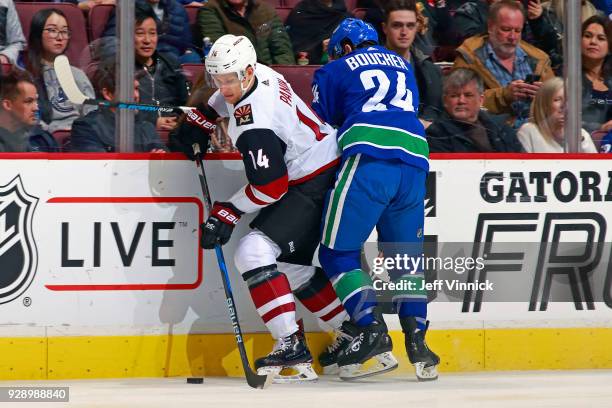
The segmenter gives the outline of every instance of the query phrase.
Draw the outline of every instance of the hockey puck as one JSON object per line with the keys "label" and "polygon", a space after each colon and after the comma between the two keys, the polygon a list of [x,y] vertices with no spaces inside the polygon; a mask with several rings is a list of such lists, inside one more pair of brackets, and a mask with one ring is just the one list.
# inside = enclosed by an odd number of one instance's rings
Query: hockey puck
{"label": "hockey puck", "polygon": [[187,378],[187,383],[190,384],[202,384],[203,382],[203,378],[201,377],[191,377]]}

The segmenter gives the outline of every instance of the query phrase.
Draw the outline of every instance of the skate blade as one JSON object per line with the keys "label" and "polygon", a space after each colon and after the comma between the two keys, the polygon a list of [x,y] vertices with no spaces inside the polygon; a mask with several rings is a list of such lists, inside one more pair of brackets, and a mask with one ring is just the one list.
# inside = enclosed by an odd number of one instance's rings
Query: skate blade
{"label": "skate blade", "polygon": [[337,364],[338,363],[335,363],[328,366],[324,366],[323,369],[323,374],[326,375],[335,375],[339,374],[340,370]]}
{"label": "skate blade", "polygon": [[398,367],[398,362],[391,352],[384,352],[373,357],[376,361],[375,365],[363,371],[363,364],[353,364],[340,367],[340,371],[339,378],[345,381],[351,381],[381,374],[394,370]]}
{"label": "skate blade", "polygon": [[[299,383],[316,381],[318,377],[310,363],[303,363],[292,366],[282,367],[284,366],[265,367],[259,368],[257,372],[260,375],[264,375],[273,374],[273,383],[276,384]],[[298,373],[294,374],[280,374],[284,370],[290,370]]]}
{"label": "skate blade", "polygon": [[414,364],[416,376],[418,381],[420,382],[437,380],[438,376],[437,367],[436,365],[426,367],[424,362],[419,362]]}

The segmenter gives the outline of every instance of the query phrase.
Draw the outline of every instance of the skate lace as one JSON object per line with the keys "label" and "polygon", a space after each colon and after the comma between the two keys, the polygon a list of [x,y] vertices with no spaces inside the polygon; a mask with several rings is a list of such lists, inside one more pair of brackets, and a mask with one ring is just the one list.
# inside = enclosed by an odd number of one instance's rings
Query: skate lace
{"label": "skate lace", "polygon": [[291,343],[291,336],[290,336],[283,338],[279,338],[276,342],[272,353],[270,354],[275,355],[280,354],[289,348]]}
{"label": "skate lace", "polygon": [[336,337],[333,343],[328,346],[326,350],[330,353],[333,353],[338,350],[342,346],[344,342],[352,340],[352,337],[342,331],[338,330],[336,333]]}

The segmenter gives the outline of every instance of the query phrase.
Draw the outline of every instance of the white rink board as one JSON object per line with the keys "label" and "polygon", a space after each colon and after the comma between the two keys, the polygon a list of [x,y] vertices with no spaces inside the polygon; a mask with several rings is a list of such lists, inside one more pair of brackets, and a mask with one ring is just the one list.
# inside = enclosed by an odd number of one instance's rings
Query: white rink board
{"label": "white rink board", "polygon": [[[19,176],[25,192],[38,200],[31,216],[32,238],[27,238],[27,222],[21,220],[11,229],[14,213],[7,212],[9,196],[4,191],[0,208],[0,266],[5,277],[9,258],[19,266],[25,263],[22,257],[11,255],[8,239],[29,239],[36,249],[30,260],[37,266],[31,284],[11,301],[0,291],[1,337],[54,335],[139,334],[167,333],[169,325],[174,334],[231,332],[221,281],[214,253],[206,251],[202,257],[201,280],[199,274],[198,226],[203,200],[193,163],[185,160],[137,160],[117,160],[118,155],[104,156],[93,155],[90,159],[71,160],[27,159],[0,161],[0,185],[6,185]],[[494,213],[518,214],[533,213],[533,231],[509,233],[499,239],[517,242],[529,241],[538,242],[542,237],[546,214],[597,213],[609,224],[612,216],[611,160],[432,160],[436,192],[426,207],[436,206],[426,219],[425,235],[437,235],[438,242],[470,242],[475,239],[478,216]],[[480,312],[461,312],[461,303],[435,303],[430,306],[431,328],[505,327],[610,326],[612,310],[603,303],[597,303],[595,309],[578,311],[571,303],[551,303],[546,311],[529,311],[526,303],[486,303]],[[233,266],[232,254],[239,237],[247,231],[249,217],[244,217],[228,245],[224,247],[242,327],[245,332],[266,331],[252,305],[244,284]],[[225,200],[246,182],[239,160],[211,160],[205,164],[213,198]],[[492,195],[503,184],[506,194],[517,172],[524,174],[530,202],[487,202],[480,193],[482,176],[488,172],[502,172],[502,180],[495,180],[485,186]],[[554,180],[563,171],[599,176],[600,182],[581,198],[584,183],[578,178],[576,198],[560,202],[554,191]],[[547,202],[534,202],[537,186],[529,181],[529,175],[538,172],[550,173],[551,181],[543,187]],[[566,200],[571,182],[567,180],[561,183],[561,197]],[[605,230],[605,242],[612,242],[610,227]],[[316,323],[307,317],[307,328],[316,330]],[[612,256],[609,252],[602,255],[602,262]],[[392,318],[390,327],[398,328]],[[139,230],[139,240],[132,239]]]}

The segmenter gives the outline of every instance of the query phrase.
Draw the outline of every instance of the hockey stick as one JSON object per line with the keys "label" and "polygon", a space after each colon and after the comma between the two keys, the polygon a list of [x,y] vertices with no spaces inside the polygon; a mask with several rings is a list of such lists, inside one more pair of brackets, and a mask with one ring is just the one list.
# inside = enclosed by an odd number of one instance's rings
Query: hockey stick
{"label": "hockey stick", "polygon": [[[215,249],[218,265],[220,269],[227,303],[234,332],[247,382],[250,387],[263,389],[272,382],[274,376],[272,374],[264,375],[259,375],[252,371],[248,359],[238,318],[237,309],[235,303],[224,257],[222,249],[220,245],[216,243]],[[199,157],[200,149],[197,143],[192,146],[196,157],[196,162],[199,169],[198,174],[203,196],[204,196],[206,210],[210,215],[212,208],[212,203],[205,174],[202,159]]]}
{"label": "hockey stick", "polygon": [[100,107],[159,112],[168,113],[186,113],[195,108],[183,106],[159,105],[131,102],[122,102],[110,101],[99,99],[91,99],[82,93],[75,81],[68,58],[64,55],[60,55],[54,59],[54,68],[61,87],[68,98],[73,103],[79,105],[92,105]]}

